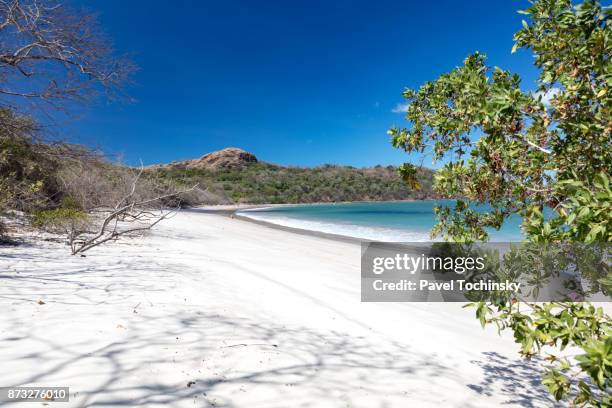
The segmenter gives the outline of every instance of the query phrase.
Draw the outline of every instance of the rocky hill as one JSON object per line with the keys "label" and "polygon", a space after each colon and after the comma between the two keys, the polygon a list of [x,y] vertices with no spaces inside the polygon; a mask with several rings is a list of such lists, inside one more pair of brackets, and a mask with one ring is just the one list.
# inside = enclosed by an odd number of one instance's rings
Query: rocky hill
{"label": "rocky hill", "polygon": [[252,154],[238,148],[231,147],[225,149],[207,154],[198,159],[171,162],[167,164],[151,166],[151,169],[163,169],[186,170],[194,169],[209,170],[232,169],[238,169],[244,167],[245,165],[258,162],[257,158]]}

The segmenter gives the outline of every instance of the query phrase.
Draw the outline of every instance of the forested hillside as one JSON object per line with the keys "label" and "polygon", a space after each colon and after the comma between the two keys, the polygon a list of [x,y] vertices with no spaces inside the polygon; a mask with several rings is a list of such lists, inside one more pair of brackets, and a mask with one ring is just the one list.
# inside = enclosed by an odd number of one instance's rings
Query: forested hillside
{"label": "forested hillside", "polygon": [[412,199],[419,199],[432,197],[431,187],[434,173],[430,170],[419,170],[420,190],[413,190],[399,177],[396,166],[378,166],[370,168],[356,168],[347,166],[327,165],[312,168],[294,167],[285,167],[263,162],[247,163],[241,167],[211,169],[207,168],[157,167],[149,172],[149,176],[166,181],[178,182],[185,185],[197,184],[217,197],[218,202],[263,203],[303,203],[353,201],[370,200],[374,201]]}

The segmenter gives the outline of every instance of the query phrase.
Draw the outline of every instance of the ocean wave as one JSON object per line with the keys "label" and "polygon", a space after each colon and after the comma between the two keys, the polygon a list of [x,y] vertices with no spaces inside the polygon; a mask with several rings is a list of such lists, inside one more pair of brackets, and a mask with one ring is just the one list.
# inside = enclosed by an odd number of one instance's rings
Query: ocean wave
{"label": "ocean wave", "polygon": [[323,221],[307,220],[283,216],[266,214],[262,214],[262,209],[254,209],[238,211],[236,214],[251,219],[270,223],[286,227],[319,232],[373,241],[396,242],[426,242],[431,241],[429,232],[413,231],[391,228],[358,225],[346,223]]}

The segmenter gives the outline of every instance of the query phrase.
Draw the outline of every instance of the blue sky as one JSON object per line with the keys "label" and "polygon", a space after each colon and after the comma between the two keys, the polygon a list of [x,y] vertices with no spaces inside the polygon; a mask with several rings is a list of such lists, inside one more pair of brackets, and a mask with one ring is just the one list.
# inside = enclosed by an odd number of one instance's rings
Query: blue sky
{"label": "blue sky", "polygon": [[63,124],[70,140],[100,148],[109,153],[123,155],[126,162],[150,164],[197,157],[208,152],[230,146],[244,148],[263,160],[280,164],[307,166],[331,163],[359,166],[400,164],[407,156],[391,147],[385,131],[392,125],[405,123],[403,115],[393,112],[405,87],[415,87],[459,65],[468,54],[477,50],[487,54],[489,63],[522,74],[525,89],[534,89],[535,72],[530,55],[525,52],[511,53],[513,33],[520,29],[521,17],[515,10],[528,7],[527,1],[300,1],[192,1],[90,0],[81,4],[98,13],[101,23],[119,52],[131,53],[140,69],[128,90],[135,103],[111,104],[101,102],[83,109],[76,118]]}

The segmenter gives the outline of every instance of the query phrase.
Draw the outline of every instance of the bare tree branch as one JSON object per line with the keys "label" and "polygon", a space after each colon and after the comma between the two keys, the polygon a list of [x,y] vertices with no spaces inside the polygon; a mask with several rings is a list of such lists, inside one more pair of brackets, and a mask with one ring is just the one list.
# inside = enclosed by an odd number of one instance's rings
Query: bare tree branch
{"label": "bare tree branch", "polygon": [[128,194],[119,199],[112,210],[108,210],[97,231],[93,234],[85,231],[78,231],[73,225],[69,232],[69,242],[73,255],[84,252],[92,248],[125,235],[130,235],[144,231],[149,230],[175,212],[178,207],[168,209],[164,201],[169,198],[173,198],[196,189],[197,185],[187,189],[160,195],[146,199],[138,199],[136,195],[137,185],[144,171],[142,166],[131,183]]}
{"label": "bare tree branch", "polygon": [[548,149],[546,149],[534,143],[527,139],[525,139],[528,145],[537,149],[544,153],[548,154],[552,154],[552,151]]}
{"label": "bare tree branch", "polygon": [[120,95],[121,87],[135,70],[134,64],[127,57],[117,57],[108,40],[99,28],[95,15],[82,11],[71,9],[55,0],[0,0],[0,107],[14,106],[13,100],[26,99],[31,102],[52,103],[56,101],[78,100],[83,101],[91,98],[101,92],[113,97]]}

